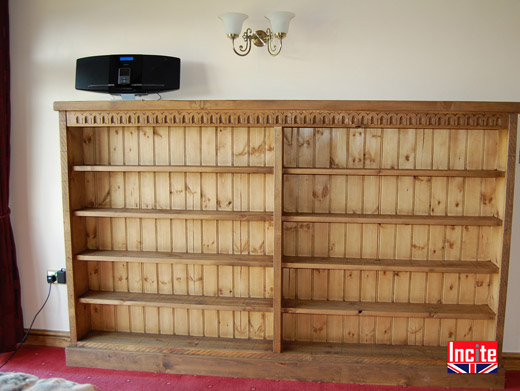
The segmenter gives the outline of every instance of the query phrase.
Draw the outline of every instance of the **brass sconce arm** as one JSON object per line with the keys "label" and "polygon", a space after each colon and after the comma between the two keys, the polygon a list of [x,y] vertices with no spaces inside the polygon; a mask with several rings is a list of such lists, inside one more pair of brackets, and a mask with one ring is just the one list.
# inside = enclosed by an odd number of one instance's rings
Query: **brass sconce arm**
{"label": "brass sconce arm", "polygon": [[233,50],[237,55],[242,56],[246,56],[250,52],[252,45],[251,43],[253,39],[252,29],[248,28],[244,33],[242,37],[245,43],[245,46],[243,45],[238,46],[238,50],[235,44],[235,41],[238,36],[238,34],[228,34],[229,38],[232,40],[232,44]]}
{"label": "brass sconce arm", "polygon": [[[235,53],[240,56],[246,56],[251,50],[252,46],[261,47],[266,46],[269,53],[273,56],[275,56],[279,54],[282,48],[282,34],[278,34],[275,36],[269,28],[266,31],[260,30],[253,32],[251,28],[249,28],[243,33],[242,38],[245,44],[242,44],[237,47],[235,41],[238,36],[235,34],[230,34],[228,35],[232,42],[232,46]],[[278,45],[275,41],[275,38],[279,40]]]}
{"label": "brass sconce arm", "polygon": [[[272,56],[276,56],[281,52],[283,39],[286,37],[290,20],[295,16],[290,12],[274,12],[265,17],[271,22],[273,29],[269,28],[265,30],[257,30],[253,32],[252,28],[247,28],[242,37],[244,44],[238,45],[234,42],[239,36],[243,21],[247,18],[247,14],[229,13],[221,14],[219,17],[224,23],[227,35],[232,41],[233,51],[240,56],[245,56],[250,53],[252,46],[262,47],[266,46],[268,51]],[[279,42],[275,42],[276,38]]]}
{"label": "brass sconce arm", "polygon": [[[282,33],[273,35],[270,29],[267,29],[266,33],[267,32],[269,36],[268,44],[267,49],[270,55],[275,56],[276,56],[281,52],[282,46],[283,37],[286,34]],[[274,40],[275,36],[279,41],[278,45],[277,45]]]}

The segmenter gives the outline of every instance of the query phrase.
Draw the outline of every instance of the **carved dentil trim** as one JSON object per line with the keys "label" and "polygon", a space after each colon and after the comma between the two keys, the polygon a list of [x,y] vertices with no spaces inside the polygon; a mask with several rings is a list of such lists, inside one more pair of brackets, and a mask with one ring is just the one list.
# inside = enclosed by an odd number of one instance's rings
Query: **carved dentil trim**
{"label": "carved dentil trim", "polygon": [[333,111],[266,111],[244,110],[237,111],[205,110],[177,110],[173,111],[104,111],[94,112],[72,111],[67,112],[67,126],[177,126],[274,126],[297,127],[370,127],[429,128],[473,128],[502,129],[507,128],[508,120],[507,114],[501,113],[449,113],[407,112]]}

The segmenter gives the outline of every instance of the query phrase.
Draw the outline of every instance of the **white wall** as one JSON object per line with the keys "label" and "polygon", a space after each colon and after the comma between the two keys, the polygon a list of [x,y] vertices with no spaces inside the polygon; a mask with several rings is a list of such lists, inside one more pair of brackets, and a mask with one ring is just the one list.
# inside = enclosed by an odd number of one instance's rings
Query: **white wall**
{"label": "white wall", "polygon": [[[182,58],[182,78],[180,91],[164,94],[163,99],[311,99],[464,100],[520,101],[520,2],[511,0],[279,0],[223,0],[219,1],[131,0],[11,0],[12,130],[11,207],[21,273],[24,316],[26,327],[48,291],[44,278],[46,269],[64,267],[64,260],[58,132],[58,115],[51,109],[55,100],[100,100],[109,97],[74,90],[75,59],[84,56],[115,53],[141,53],[171,55]],[[296,13],[281,55],[273,59],[264,49],[254,48],[249,56],[241,58],[233,54],[217,15],[223,11],[237,11],[252,15],[246,24],[254,28],[267,27],[263,14],[272,10],[290,10]],[[505,350],[520,352],[520,335],[517,331],[520,320],[520,310],[516,300],[520,293],[520,284],[515,284],[515,277],[520,276],[520,244],[513,239],[509,298],[507,310]],[[66,290],[59,285],[35,325],[37,329],[68,330]],[[517,191],[513,235],[518,237],[520,226],[520,195]]]}

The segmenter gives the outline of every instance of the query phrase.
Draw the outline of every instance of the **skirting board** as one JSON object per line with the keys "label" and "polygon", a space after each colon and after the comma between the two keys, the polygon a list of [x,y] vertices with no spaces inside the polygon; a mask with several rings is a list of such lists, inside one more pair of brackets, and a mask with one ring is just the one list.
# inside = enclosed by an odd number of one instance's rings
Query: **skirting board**
{"label": "skirting board", "polygon": [[193,374],[209,376],[244,377],[299,381],[297,380],[358,384],[369,384],[415,386],[461,387],[476,388],[504,388],[506,370],[500,369],[497,374],[478,374],[463,376],[447,373],[446,366],[409,366],[370,364],[340,363],[336,361],[314,360],[295,360],[282,357],[271,359],[248,357],[231,357],[152,353],[81,347],[68,347],[66,351],[67,365],[83,367],[97,367],[107,369],[121,369],[139,371],[162,372],[178,374]]}
{"label": "skirting board", "polygon": [[[66,331],[62,331],[42,330],[33,329],[29,334],[26,341],[26,344],[31,345],[44,346],[66,348],[70,343],[70,333]],[[27,332],[27,330],[24,331]]]}
{"label": "skirting board", "polygon": [[520,371],[520,353],[503,353],[502,356],[502,362],[505,369],[508,370],[516,371]]}

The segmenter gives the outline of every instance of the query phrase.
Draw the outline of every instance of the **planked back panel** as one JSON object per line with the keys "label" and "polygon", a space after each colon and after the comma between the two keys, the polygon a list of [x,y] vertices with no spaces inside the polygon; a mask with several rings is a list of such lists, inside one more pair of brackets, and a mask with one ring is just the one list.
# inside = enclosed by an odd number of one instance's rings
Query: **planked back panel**
{"label": "planked back panel", "polygon": [[[491,170],[504,169],[507,154],[499,154],[499,143],[507,140],[507,134],[497,130],[463,129],[284,128],[284,167],[299,168],[353,168],[362,169]],[[452,177],[344,175],[297,175],[285,174],[283,212],[296,213],[316,213],[442,216],[503,216],[495,202],[496,178]],[[491,239],[501,232],[501,228],[463,225],[458,226],[375,224],[310,223],[286,223],[284,227],[283,256],[460,261],[500,261],[497,250],[501,244]],[[490,291],[490,275],[473,273],[397,272],[284,268],[283,273],[283,297],[290,299],[336,300],[348,301],[459,304],[487,304],[493,295]],[[284,338],[291,340],[445,346],[448,340],[477,340],[490,338],[494,332],[494,320],[392,318],[388,317],[360,317],[293,314],[284,314]]]}
{"label": "planked back panel", "polygon": [[[77,155],[72,163],[79,165],[181,166],[273,166],[273,130],[268,128],[134,127],[111,127],[91,128],[74,128],[69,132],[82,140],[82,157]],[[126,172],[84,172],[75,174],[84,177],[84,207],[97,208],[120,208],[273,212],[273,174]],[[85,217],[86,249],[167,252],[267,255],[273,255],[272,221],[252,221],[178,220],[162,219]],[[88,266],[89,290],[187,295],[273,298],[273,272],[271,267],[230,266],[128,262],[103,262],[89,261]],[[272,339],[272,313],[255,312],[157,308],[92,304],[90,309],[91,329],[219,337]]]}

